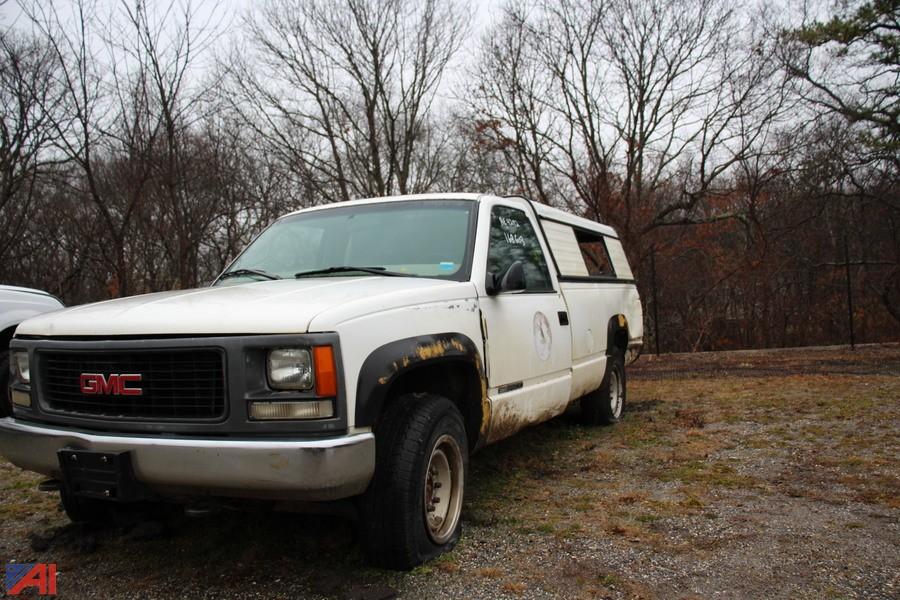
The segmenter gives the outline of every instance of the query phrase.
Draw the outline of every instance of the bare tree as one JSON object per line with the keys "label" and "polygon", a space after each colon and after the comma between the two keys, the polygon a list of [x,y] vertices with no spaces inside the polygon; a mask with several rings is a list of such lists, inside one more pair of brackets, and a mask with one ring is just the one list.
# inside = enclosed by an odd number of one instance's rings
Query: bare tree
{"label": "bare tree", "polygon": [[214,218],[207,198],[198,215],[196,196],[189,196],[185,147],[188,129],[197,115],[206,91],[200,86],[187,84],[187,77],[201,52],[211,43],[217,31],[193,20],[198,7],[172,1],[152,12],[144,2],[123,0],[107,14],[99,14],[95,5],[82,0],[75,0],[65,8],[72,14],[63,16],[58,5],[35,2],[25,6],[26,14],[49,48],[59,73],[63,109],[52,113],[58,151],[80,172],[78,177],[67,179],[73,193],[87,198],[95,208],[99,226],[94,226],[89,233],[108,242],[94,245],[100,261],[110,266],[112,295],[133,293],[133,266],[139,251],[134,233],[139,222],[147,223],[140,211],[157,212],[164,208],[164,218],[149,219],[159,230],[156,235],[177,276],[167,285],[186,287],[197,284],[197,247],[205,229]]}
{"label": "bare tree", "polygon": [[30,213],[39,176],[57,163],[50,149],[58,136],[51,122],[60,109],[60,96],[56,78],[57,72],[50,48],[39,39],[11,30],[0,32],[0,232],[0,263],[5,262],[11,248],[19,239],[24,230],[23,226]]}
{"label": "bare tree", "polygon": [[727,187],[734,166],[751,155],[765,153],[769,138],[787,114],[789,92],[772,64],[771,51],[760,32],[740,22],[729,0],[684,1],[680,0],[583,0],[561,4],[547,0],[530,12],[518,4],[507,4],[503,25],[486,38],[506,45],[499,55],[496,42],[486,41],[482,51],[480,76],[472,92],[477,110],[488,115],[499,132],[510,131],[504,150],[512,149],[529,169],[529,181],[544,190],[555,188],[547,180],[563,181],[546,199],[613,224],[632,242],[659,227],[742,217],[740,211],[714,210],[709,200],[732,192]]}
{"label": "bare tree", "polygon": [[430,161],[421,155],[441,145],[432,141],[441,133],[429,124],[429,112],[446,67],[466,37],[467,17],[463,5],[454,0],[271,0],[247,22],[250,46],[257,52],[252,61],[245,51],[233,55],[227,70],[237,92],[234,106],[297,178],[301,189],[315,194],[306,202],[345,200],[355,197],[420,191],[428,186]]}
{"label": "bare tree", "polygon": [[449,102],[442,79],[467,41],[465,0],[269,0],[235,32],[241,41],[211,70],[206,60],[219,42],[220,23],[198,21],[202,14],[223,15],[187,1],[20,0],[25,12],[0,38],[0,281],[49,288],[71,303],[192,285],[210,280],[272,219],[293,207],[371,195],[462,190],[523,194],[614,225],[623,237],[645,299],[653,298],[663,350],[715,349],[842,342],[849,331],[849,294],[857,340],[896,340],[900,315],[900,210],[894,137],[896,93],[895,1],[859,1],[826,22],[804,22],[729,0],[509,0],[481,41],[465,87]]}
{"label": "bare tree", "polygon": [[505,6],[499,21],[483,38],[479,62],[469,75],[474,85],[464,93],[470,105],[471,117],[481,145],[494,150],[503,156],[509,173],[515,182],[515,188],[508,191],[526,195],[542,203],[549,203],[553,195],[553,172],[548,173],[548,161],[555,145],[550,132],[554,117],[548,100],[555,91],[540,56],[540,45],[543,41],[531,21],[532,7],[522,2],[511,2]]}
{"label": "bare tree", "polygon": [[[113,69],[113,82],[126,125],[145,125],[145,130],[136,132],[126,126],[127,139],[140,147],[127,149],[142,151],[141,163],[149,168],[156,184],[149,195],[160,206],[165,206],[168,212],[160,238],[177,275],[173,284],[178,287],[194,287],[198,284],[199,258],[198,252],[202,241],[219,212],[217,199],[206,193],[204,186],[196,184],[206,170],[199,159],[205,152],[196,148],[197,138],[191,134],[191,126],[203,116],[204,103],[209,95],[209,84],[202,86],[203,78],[197,69],[197,61],[216,39],[219,31],[215,23],[197,21],[199,5],[172,1],[153,12],[140,0],[121,3],[121,25],[110,33],[107,44],[122,53],[129,70],[122,77]],[[128,112],[122,99],[137,100],[136,110]],[[122,89],[123,77],[127,87]]]}
{"label": "bare tree", "polygon": [[96,210],[95,223],[88,223],[89,234],[109,241],[94,247],[109,266],[119,294],[128,295],[130,282],[128,260],[125,251],[125,238],[131,224],[135,206],[129,203],[122,204],[105,192],[99,171],[103,149],[103,131],[109,129],[110,117],[105,105],[107,90],[104,80],[105,70],[97,55],[93,7],[82,0],[77,0],[67,7],[72,11],[70,18],[63,18],[56,4],[33,2],[24,6],[24,10],[35,29],[51,49],[62,91],[62,110],[54,116],[53,121],[58,150],[67,161],[78,169],[78,176],[65,179],[64,183],[70,187],[69,193],[87,198]]}

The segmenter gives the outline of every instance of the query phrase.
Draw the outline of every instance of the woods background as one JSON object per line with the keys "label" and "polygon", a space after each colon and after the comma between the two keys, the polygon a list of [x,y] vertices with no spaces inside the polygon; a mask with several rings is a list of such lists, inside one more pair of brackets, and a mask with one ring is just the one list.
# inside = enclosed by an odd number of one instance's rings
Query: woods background
{"label": "woods background", "polygon": [[498,6],[490,25],[473,28],[473,7],[460,0],[264,0],[236,16],[212,3],[118,1],[3,4],[0,63],[0,282],[47,289],[71,304],[167,289],[195,287],[209,281],[272,219],[295,208],[362,197],[424,192],[469,191],[524,195],[612,225],[622,236],[645,303],[647,350],[675,351],[847,343],[853,321],[856,342],[897,341],[900,332],[900,1],[811,5],[743,3],[721,0],[515,0]]}

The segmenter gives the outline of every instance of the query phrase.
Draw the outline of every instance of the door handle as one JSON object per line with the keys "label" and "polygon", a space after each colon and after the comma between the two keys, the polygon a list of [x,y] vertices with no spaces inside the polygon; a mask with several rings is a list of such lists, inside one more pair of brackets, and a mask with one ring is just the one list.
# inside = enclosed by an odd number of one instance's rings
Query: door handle
{"label": "door handle", "polygon": [[558,314],[559,324],[562,326],[568,326],[569,324],[569,320],[568,315],[566,311],[559,311]]}

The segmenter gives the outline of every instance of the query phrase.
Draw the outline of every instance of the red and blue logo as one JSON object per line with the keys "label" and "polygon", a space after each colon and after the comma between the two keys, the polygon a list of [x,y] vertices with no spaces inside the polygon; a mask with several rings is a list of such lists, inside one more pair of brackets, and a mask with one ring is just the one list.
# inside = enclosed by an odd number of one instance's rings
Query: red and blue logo
{"label": "red and blue logo", "polygon": [[53,563],[41,563],[27,564],[14,563],[6,565],[4,584],[6,594],[16,596],[31,588],[36,588],[38,595],[47,596],[54,596],[57,592],[57,565]]}

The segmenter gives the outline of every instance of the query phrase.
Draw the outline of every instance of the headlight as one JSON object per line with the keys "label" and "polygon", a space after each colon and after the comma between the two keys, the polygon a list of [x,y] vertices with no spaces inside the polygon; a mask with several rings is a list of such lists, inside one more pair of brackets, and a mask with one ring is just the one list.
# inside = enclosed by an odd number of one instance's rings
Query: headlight
{"label": "headlight", "polygon": [[13,377],[23,383],[30,383],[30,372],[29,357],[27,351],[13,351],[13,359],[11,362],[11,368]]}
{"label": "headlight", "polygon": [[269,384],[273,389],[294,390],[309,390],[313,385],[313,375],[309,350],[296,348],[284,348],[270,351],[268,356],[267,367]]}

